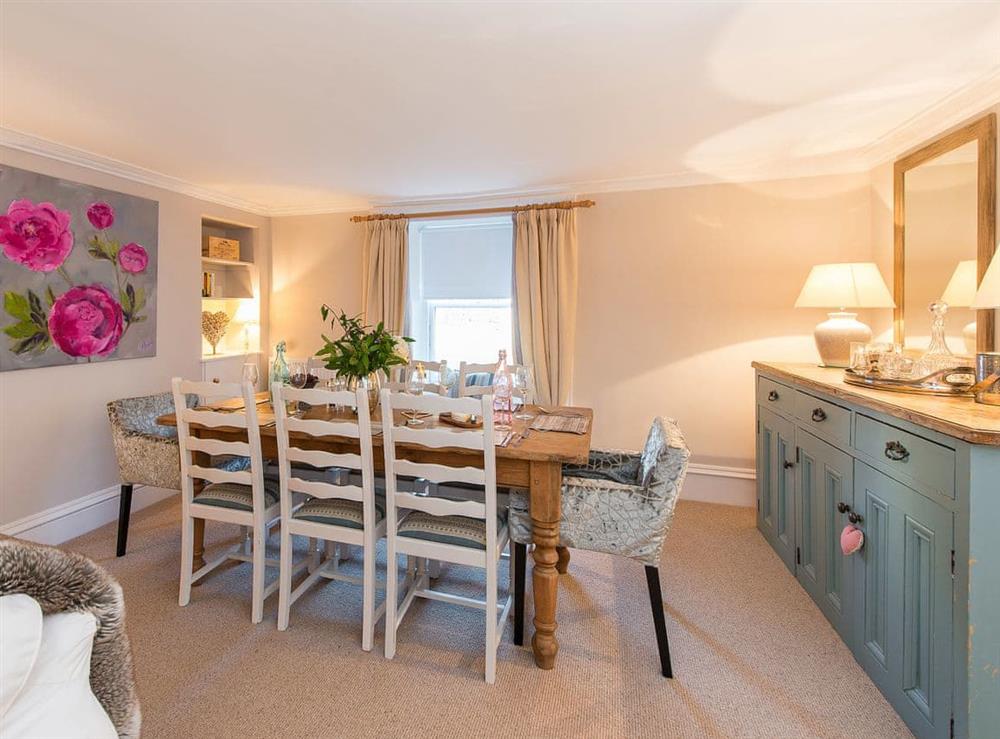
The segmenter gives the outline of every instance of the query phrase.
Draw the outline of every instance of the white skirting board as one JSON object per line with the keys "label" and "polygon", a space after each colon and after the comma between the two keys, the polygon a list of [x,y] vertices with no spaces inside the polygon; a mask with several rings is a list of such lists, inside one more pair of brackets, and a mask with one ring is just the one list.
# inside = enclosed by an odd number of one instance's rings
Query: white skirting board
{"label": "white skirting board", "polygon": [[[116,485],[80,498],[0,526],[0,534],[16,537],[43,544],[57,545],[118,519],[120,486]],[[154,503],[174,495],[178,495],[179,491],[135,485],[132,503],[132,513]]]}
{"label": "white skirting board", "polygon": [[681,493],[681,499],[736,506],[751,507],[756,506],[756,478],[754,469],[699,464],[691,463]]}
{"label": "white skirting board", "polygon": [[[57,545],[93,530],[117,519],[120,488],[116,485],[75,500],[0,526],[0,534],[16,537],[44,544]],[[736,506],[754,507],[756,499],[754,469],[697,464],[690,464],[681,495],[682,499]],[[137,485],[134,490],[132,512],[179,493],[174,491]]]}

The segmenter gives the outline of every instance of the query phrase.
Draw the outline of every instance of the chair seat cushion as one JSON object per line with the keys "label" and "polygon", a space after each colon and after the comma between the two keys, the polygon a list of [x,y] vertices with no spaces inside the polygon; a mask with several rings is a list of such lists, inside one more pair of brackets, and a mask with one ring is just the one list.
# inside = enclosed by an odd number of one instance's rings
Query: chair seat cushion
{"label": "chair seat cushion", "polygon": [[[213,483],[208,485],[193,498],[194,503],[209,505],[245,511],[252,511],[252,489],[250,485],[227,482],[222,483]],[[276,480],[264,479],[264,487],[265,507],[269,508],[278,502],[280,486]]]}
{"label": "chair seat cushion", "polygon": [[[292,518],[357,529],[363,529],[363,506],[362,502],[335,498],[325,499],[314,498],[308,501],[293,513]],[[376,523],[384,518],[385,512],[384,498],[376,496],[375,505]]]}
{"label": "chair seat cushion", "polygon": [[[486,522],[481,519],[455,515],[445,516],[437,516],[421,511],[413,511],[407,515],[397,528],[398,536],[482,550],[486,550]],[[498,532],[506,523],[506,517],[498,516],[497,522]]]}

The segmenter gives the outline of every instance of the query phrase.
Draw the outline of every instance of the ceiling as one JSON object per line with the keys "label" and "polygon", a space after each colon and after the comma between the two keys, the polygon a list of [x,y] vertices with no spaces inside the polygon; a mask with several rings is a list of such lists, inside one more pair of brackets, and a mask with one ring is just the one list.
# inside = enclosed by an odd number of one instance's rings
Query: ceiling
{"label": "ceiling", "polygon": [[173,178],[261,212],[281,213],[335,210],[384,203],[523,193],[590,191],[811,174],[860,168],[899,127],[970,89],[986,105],[1000,100],[1000,3],[538,3],[108,2],[6,2],[0,3],[0,122],[6,143],[44,140]]}

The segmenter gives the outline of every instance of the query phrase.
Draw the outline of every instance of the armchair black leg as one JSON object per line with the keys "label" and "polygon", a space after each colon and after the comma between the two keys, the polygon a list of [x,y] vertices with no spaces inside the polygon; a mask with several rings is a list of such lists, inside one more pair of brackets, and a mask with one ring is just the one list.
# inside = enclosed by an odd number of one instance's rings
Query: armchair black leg
{"label": "armchair black leg", "polygon": [[514,628],[513,637],[514,645],[523,646],[525,589],[527,550],[526,545],[512,542],[512,563],[514,571],[513,593],[514,601]]}
{"label": "armchair black leg", "polygon": [[652,610],[653,618],[662,673],[664,677],[669,678],[673,677],[661,590],[658,569],[657,567],[646,565],[645,569]]}
{"label": "armchair black leg", "polygon": [[132,499],[133,484],[122,484],[121,487],[117,539],[117,556],[121,557],[126,554],[128,531]]}

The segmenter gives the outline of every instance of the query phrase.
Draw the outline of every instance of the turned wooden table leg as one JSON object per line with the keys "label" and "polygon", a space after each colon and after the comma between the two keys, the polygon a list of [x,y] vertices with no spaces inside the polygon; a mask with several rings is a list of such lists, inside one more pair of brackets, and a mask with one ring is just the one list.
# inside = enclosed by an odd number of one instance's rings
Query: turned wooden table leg
{"label": "turned wooden table leg", "polygon": [[532,644],[536,665],[543,669],[553,669],[558,650],[556,613],[557,609],[558,573],[556,566],[560,558],[556,550],[559,543],[559,526],[561,511],[561,464],[550,462],[532,462],[530,468],[530,494],[534,549],[533,553],[534,563],[532,571],[534,602],[534,633]]}
{"label": "turned wooden table leg", "polygon": [[558,546],[557,549],[558,560],[556,566],[556,568],[559,574],[565,574],[568,572],[568,568],[570,561],[570,552],[568,548],[563,546]]}
{"label": "turned wooden table leg", "polygon": [[[194,540],[193,547],[193,565],[192,570],[196,571],[205,565],[204,553],[205,519],[194,518],[193,523]],[[192,452],[192,463],[200,466],[211,467],[211,456],[202,452]],[[203,480],[197,479],[193,481],[194,492],[195,496],[201,491],[205,484]],[[201,579],[191,585],[196,586],[201,585]]]}

